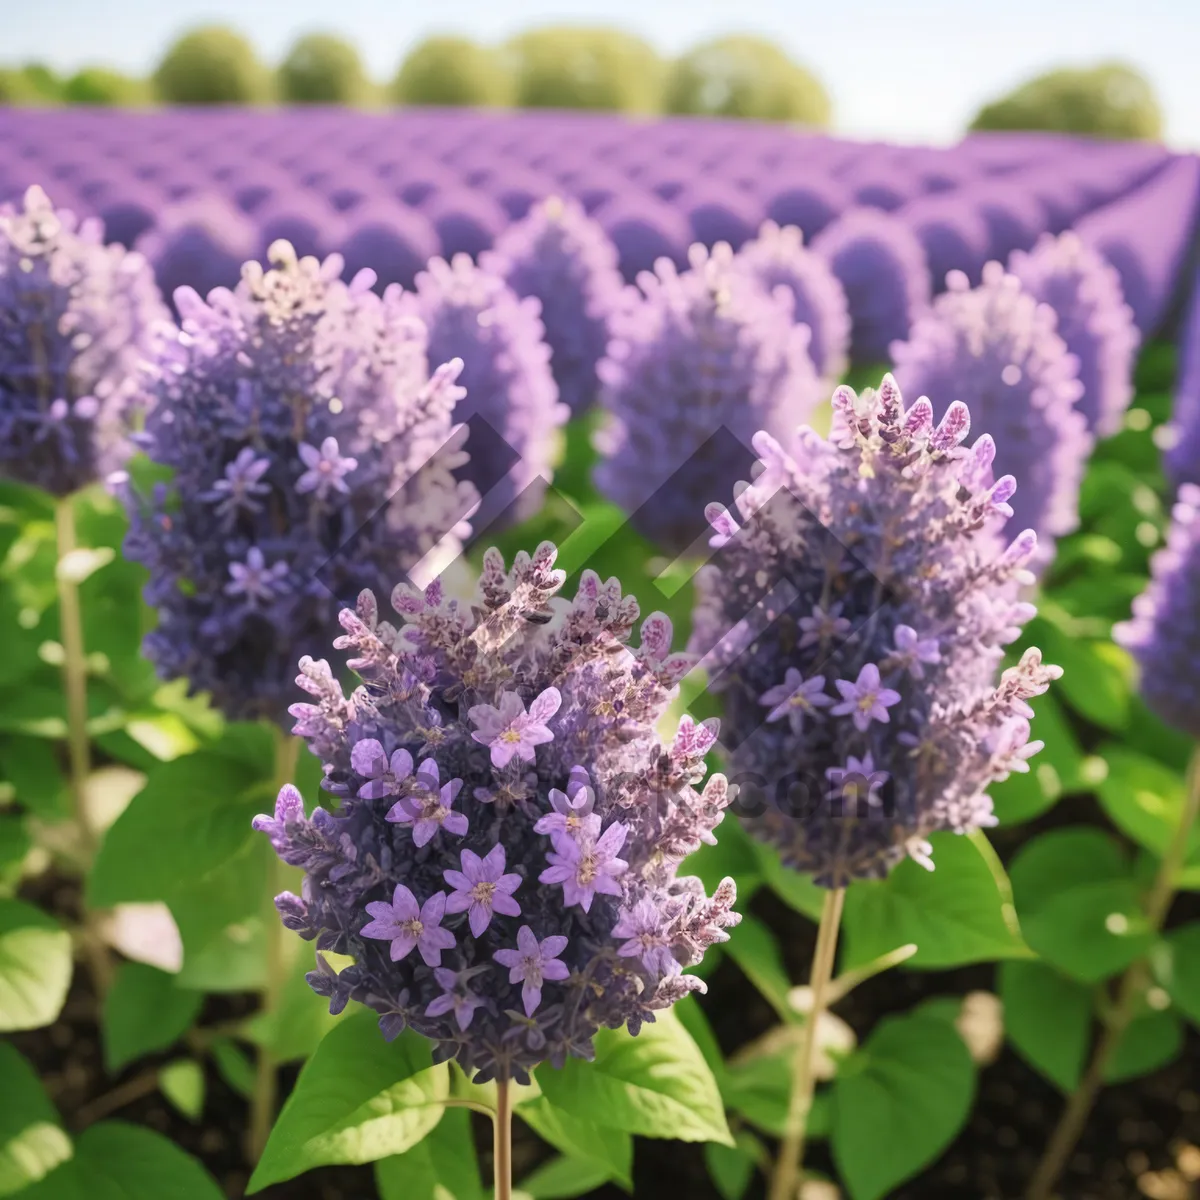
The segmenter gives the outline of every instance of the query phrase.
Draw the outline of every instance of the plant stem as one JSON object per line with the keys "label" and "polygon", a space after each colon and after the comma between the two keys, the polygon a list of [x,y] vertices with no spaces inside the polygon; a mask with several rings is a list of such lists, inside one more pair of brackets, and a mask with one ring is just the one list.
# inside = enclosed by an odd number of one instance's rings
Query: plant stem
{"label": "plant stem", "polygon": [[[99,845],[88,807],[87,784],[91,769],[87,697],[87,668],[78,585],[62,567],[63,560],[77,547],[72,495],[57,499],[55,511],[57,550],[56,581],[59,604],[60,635],[63,652],[63,679],[67,718],[67,742],[70,791],[84,870],[90,868]],[[94,914],[84,911],[81,947],[88,960],[97,992],[103,997],[111,981],[112,966]]]}
{"label": "plant stem", "polygon": [[[1150,980],[1149,968],[1144,958],[1132,964],[1122,979],[1115,1004],[1109,1016],[1086,1073],[1070,1097],[1031,1181],[1027,1194],[1028,1200],[1047,1200],[1078,1141],[1104,1080],[1104,1075],[1112,1056],[1134,1018],[1138,1004]],[[1189,766],[1186,794],[1179,822],[1164,855],[1145,905],[1146,924],[1154,935],[1160,931],[1176,892],[1176,880],[1186,857],[1188,840],[1200,812],[1200,751],[1198,747]]]}
{"label": "plant stem", "polygon": [[510,1092],[510,1081],[506,1078],[499,1078],[496,1083],[497,1108],[493,1119],[494,1147],[494,1200],[512,1200],[512,1098]]}
{"label": "plant stem", "polygon": [[819,927],[810,980],[812,1002],[803,1033],[799,1040],[793,1064],[792,1085],[784,1134],[769,1187],[769,1200],[795,1200],[802,1177],[802,1167],[807,1121],[812,1105],[815,1084],[813,1068],[819,1025],[827,1004],[827,995],[834,968],[836,947],[845,889],[839,888],[826,891]]}
{"label": "plant stem", "polygon": [[[278,858],[272,853],[269,859],[267,892],[264,899],[265,969],[266,977],[262,993],[261,1013],[269,1017],[277,1008],[286,973],[284,930],[274,905],[274,896],[282,887]],[[258,1046],[254,1089],[252,1094],[248,1143],[248,1153],[252,1163],[257,1163],[266,1144],[274,1120],[277,1098],[277,1068],[270,1044]],[[293,780],[301,742],[275,729],[276,740],[275,771],[276,791]],[[270,1037],[269,1021],[266,1028]]]}

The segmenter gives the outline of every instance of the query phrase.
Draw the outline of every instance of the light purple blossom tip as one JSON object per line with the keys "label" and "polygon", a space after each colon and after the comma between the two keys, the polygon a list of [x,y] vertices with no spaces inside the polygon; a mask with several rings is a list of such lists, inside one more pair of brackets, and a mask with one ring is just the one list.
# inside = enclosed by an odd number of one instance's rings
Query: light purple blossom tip
{"label": "light purple blossom tip", "polygon": [[515,873],[505,873],[506,855],[503,845],[497,845],[482,859],[467,848],[461,852],[461,871],[450,869],[443,872],[444,881],[453,889],[447,901],[447,911],[453,913],[468,912],[470,929],[474,937],[480,938],[489,926],[495,913],[514,917],[520,915],[521,909],[513,894],[522,882],[522,877]]}
{"label": "light purple blossom tip", "polygon": [[621,896],[620,876],[626,871],[628,863],[617,857],[625,842],[627,829],[623,823],[615,822],[599,835],[599,817],[593,816],[583,818],[583,823],[576,835],[558,834],[553,839],[553,849],[546,857],[550,865],[539,875],[539,882],[563,886],[564,901],[567,906],[579,905],[585,912],[589,912],[596,893]]}
{"label": "light purple blossom tip", "polygon": [[561,935],[551,935],[539,941],[531,929],[524,925],[518,930],[517,949],[502,949],[494,953],[493,958],[502,965],[509,968],[509,983],[522,982],[522,998],[526,1016],[531,1016],[540,1005],[543,984],[546,980],[559,982],[569,978],[569,968],[557,958],[568,946],[568,938]]}
{"label": "light purple blossom tip", "polygon": [[874,663],[865,663],[855,681],[836,680],[835,684],[842,696],[842,702],[831,708],[831,715],[851,715],[856,728],[864,732],[873,720],[888,723],[890,719],[887,709],[901,702],[901,694],[892,688],[883,687],[878,666]]}
{"label": "light purple blossom tip", "polygon": [[374,800],[397,794],[402,783],[413,774],[413,758],[407,750],[400,748],[392,753],[390,760],[385,754],[381,743],[375,739],[367,738],[355,743],[351,751],[351,763],[357,774],[363,776],[368,780],[359,789],[357,794],[361,799]]}
{"label": "light purple blossom tip", "polygon": [[612,931],[613,938],[626,939],[618,949],[618,954],[623,957],[637,957],[646,968],[665,976],[679,973],[682,969],[671,952],[669,934],[670,916],[646,901],[640,901],[631,909],[622,910],[620,918]]}
{"label": "light purple blossom tip", "polygon": [[467,715],[477,728],[472,734],[473,740],[490,748],[492,766],[503,769],[516,755],[526,762],[534,762],[536,746],[552,741],[555,736],[546,724],[557,712],[562,701],[559,690],[551,686],[535,698],[526,713],[525,704],[515,692],[504,692],[497,707],[485,704],[472,707]]}
{"label": "light purple blossom tip", "polygon": [[285,784],[278,793],[273,816],[259,814],[252,819],[252,828],[256,831],[267,833],[274,845],[285,838],[288,823],[304,821],[305,809],[303,799],[298,790],[291,784]]}
{"label": "light purple blossom tip", "polygon": [[455,938],[451,931],[440,928],[447,906],[447,898],[444,892],[433,893],[421,906],[411,890],[402,884],[397,884],[391,902],[377,901],[366,904],[366,911],[373,918],[358,932],[365,937],[390,941],[390,956],[393,963],[402,960],[416,947],[428,967],[440,966],[441,954],[455,945]]}
{"label": "light purple blossom tip", "polygon": [[358,466],[358,459],[340,454],[337,439],[331,436],[323,440],[320,449],[306,443],[300,443],[297,448],[300,459],[307,469],[297,481],[295,486],[298,493],[315,492],[318,500],[326,500],[331,489],[347,495],[350,489],[344,478]]}

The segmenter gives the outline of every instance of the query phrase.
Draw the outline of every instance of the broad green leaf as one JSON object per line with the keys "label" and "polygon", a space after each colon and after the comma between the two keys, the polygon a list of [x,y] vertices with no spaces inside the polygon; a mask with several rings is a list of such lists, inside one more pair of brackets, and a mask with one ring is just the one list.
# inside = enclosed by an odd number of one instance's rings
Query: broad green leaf
{"label": "broad green leaf", "polygon": [[740,1131],[736,1136],[736,1146],[730,1147],[711,1142],[705,1146],[705,1160],[710,1178],[723,1200],[740,1200],[748,1188],[755,1169],[757,1155],[755,1151],[762,1149],[747,1131]]}
{"label": "broad green leaf", "polygon": [[820,921],[826,890],[813,883],[811,875],[804,874],[782,864],[777,850],[763,843],[754,842],[754,846],[759,862],[764,881],[776,895],[792,908],[815,921]]}
{"label": "broad green leaf", "polygon": [[588,1160],[602,1172],[604,1182],[612,1178],[628,1190],[632,1190],[632,1174],[633,1145],[630,1133],[596,1124],[593,1120],[580,1120],[549,1102],[545,1097],[540,1096],[517,1106],[516,1113],[543,1139],[565,1156],[573,1160]]}
{"label": "broad green leaf", "polygon": [[785,1125],[791,1087],[792,1068],[789,1055],[778,1054],[728,1066],[722,1077],[722,1093],[727,1106],[755,1126],[774,1136],[781,1136]]}
{"label": "broad green leaf", "polygon": [[1119,972],[1147,951],[1154,941],[1139,904],[1139,889],[1132,880],[1110,880],[1076,886],[1052,896],[1022,920],[1026,941],[1035,952],[1066,974],[1085,983],[1097,983]]}
{"label": "broad green leaf", "polygon": [[724,1067],[724,1060],[719,1044],[706,1016],[695,994],[691,993],[673,1006],[672,1010],[696,1043],[709,1067],[719,1080]]}
{"label": "broad green leaf", "polygon": [[644,1025],[636,1038],[621,1030],[601,1030],[595,1037],[596,1059],[591,1065],[570,1057],[561,1069],[542,1067],[537,1078],[548,1101],[575,1117],[644,1136],[689,1141],[731,1142],[717,1083],[697,1046],[677,1018],[668,1010],[657,1014],[655,1023]]}
{"label": "broad green leaf", "polygon": [[787,1000],[791,986],[780,949],[770,929],[753,915],[746,915],[737,928],[737,937],[726,944],[725,951],[738,965],[783,1021],[796,1022],[801,1018]]}
{"label": "broad green leaf", "polygon": [[[1161,858],[1173,837],[1181,816],[1185,792],[1184,776],[1152,759],[1117,745],[1108,745],[1101,751],[1109,767],[1108,774],[1096,790],[1108,816],[1121,831]],[[1193,828],[1188,840],[1187,859],[1192,862],[1200,861],[1200,829]]]}
{"label": "broad green leaf", "polygon": [[111,1120],[87,1128],[77,1140],[73,1157],[21,1195],[21,1200],[191,1200],[222,1200],[222,1191],[197,1160],[165,1138],[149,1129]]}
{"label": "broad green leaf", "polygon": [[37,908],[18,900],[0,899],[0,1032],[38,1028],[52,1023],[58,1016],[65,1001],[72,973],[72,951],[70,935],[54,919]]}
{"label": "broad green leaf", "polygon": [[315,968],[310,944],[301,943],[274,1013],[257,1015],[247,1026],[245,1035],[257,1044],[268,1047],[274,1060],[281,1063],[309,1057],[326,1034],[342,1017],[330,1016],[328,999],[318,996],[306,982],[306,974]]}
{"label": "broad green leaf", "polygon": [[199,1120],[203,1111],[206,1090],[204,1073],[199,1063],[190,1059],[181,1059],[164,1065],[159,1071],[158,1078],[159,1088],[170,1103],[187,1118],[194,1122]]}
{"label": "broad green leaf", "polygon": [[1192,921],[1173,930],[1166,935],[1166,943],[1170,950],[1170,970],[1165,984],[1173,1002],[1196,1026],[1200,1027],[1200,921]]}
{"label": "broad green leaf", "polygon": [[374,1013],[363,1010],[340,1022],[321,1043],[304,1068],[275,1125],[247,1190],[252,1193],[317,1166],[336,1163],[366,1163],[407,1151],[439,1123],[450,1084],[446,1065],[432,1066],[430,1042],[408,1029],[391,1043],[384,1042]]}
{"label": "broad green leaf", "polygon": [[198,1015],[203,1002],[202,993],[177,987],[174,976],[142,963],[126,962],[119,969],[111,989],[104,999],[102,1022],[105,1061],[108,1072],[114,1072],[135,1059],[167,1048],[176,1042],[191,1025]]}
{"label": "broad green leaf", "polygon": [[255,1064],[230,1038],[213,1038],[209,1046],[209,1051],[219,1074],[226,1084],[245,1099],[250,1099],[253,1094],[255,1083]]}
{"label": "broad green leaf", "polygon": [[1067,1094],[1077,1086],[1085,1064],[1092,1035],[1093,995],[1092,988],[1064,976],[1041,962],[1011,961],[999,965],[999,993],[1003,1006],[1005,1030],[1009,1039],[1022,1058]]}
{"label": "broad green leaf", "polygon": [[70,796],[58,749],[54,744],[41,738],[13,735],[0,737],[0,778],[12,782],[17,802],[45,820],[53,822],[69,817],[71,810]]}
{"label": "broad green leaf", "polygon": [[448,1109],[437,1126],[408,1151],[379,1160],[375,1165],[375,1178],[380,1200],[485,1200],[486,1193],[482,1184],[467,1110],[459,1108]]}
{"label": "broad green leaf", "polygon": [[1042,615],[1031,620],[1025,631],[1025,640],[1041,648],[1045,661],[1063,667],[1064,675],[1055,685],[1057,697],[1092,723],[1114,732],[1121,732],[1128,723],[1130,700],[1133,691],[1131,661],[1127,653],[1110,642],[1095,641],[1072,635]]}
{"label": "broad green leaf", "polygon": [[883,1018],[864,1045],[847,1063],[833,1084],[832,1145],[834,1158],[854,1200],[877,1200],[932,1161],[951,1142],[966,1121],[974,1096],[975,1072],[968,1050],[952,1026],[935,1017],[918,1014]]}
{"label": "broad green leaf", "polygon": [[15,885],[20,876],[22,865],[32,845],[32,839],[24,816],[18,813],[0,812],[0,896]]}
{"label": "broad green leaf", "polygon": [[29,1063],[8,1042],[0,1042],[0,1197],[12,1196],[39,1180],[69,1158],[73,1152],[70,1139],[62,1128],[58,1114]]}
{"label": "broad green leaf", "polygon": [[158,764],[142,789],[107,834],[89,879],[89,897],[94,906],[107,907],[117,903],[171,899],[192,881],[199,881],[229,862],[254,836],[249,824],[254,816],[270,805],[269,786],[264,789],[262,777],[241,760],[208,750]]}
{"label": "broad green leaf", "polygon": [[934,871],[930,872],[909,859],[899,864],[886,880],[857,882],[847,890],[843,922],[845,933],[842,970],[858,967],[907,944],[914,943],[918,950],[905,964],[912,967],[943,968],[994,959],[1028,957],[1028,950],[1010,925],[1013,915],[987,861],[971,838],[950,833],[932,834]]}
{"label": "broad green leaf", "polygon": [[1130,867],[1126,854],[1116,839],[1104,830],[1089,826],[1056,829],[1040,835],[1023,846],[1010,865],[1010,880],[1017,912],[1023,920],[1059,894],[1079,886],[1129,879]]}
{"label": "broad green leaf", "polygon": [[518,1184],[519,1191],[533,1200],[566,1200],[588,1194],[609,1181],[602,1167],[590,1160],[557,1156],[538,1167]]}
{"label": "broad green leaf", "polygon": [[1168,1011],[1147,1011],[1134,1019],[1118,1044],[1104,1072],[1105,1083],[1120,1083],[1152,1072],[1172,1061],[1182,1049],[1184,1034],[1183,1022],[1176,1012]]}

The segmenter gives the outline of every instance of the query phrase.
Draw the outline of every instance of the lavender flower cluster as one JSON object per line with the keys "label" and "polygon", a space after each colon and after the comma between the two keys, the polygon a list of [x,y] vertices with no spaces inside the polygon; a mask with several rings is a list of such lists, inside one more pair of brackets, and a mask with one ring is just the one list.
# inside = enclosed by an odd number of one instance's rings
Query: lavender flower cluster
{"label": "lavender flower cluster", "polygon": [[1132,620],[1114,627],[1114,638],[1132,653],[1141,670],[1140,690],[1147,703],[1164,721],[1200,739],[1200,683],[1195,668],[1200,640],[1200,486],[1185,482],[1179,488],[1166,545],[1151,558],[1152,578],[1146,590],[1134,601]]}
{"label": "lavender flower cluster", "polygon": [[[459,604],[434,583],[423,593],[403,584],[392,595],[400,627],[381,621],[370,591],[340,617],[344,634],[334,645],[349,651],[362,684],[347,697],[325,661],[302,658],[299,682],[314,702],[294,705],[295,731],[324,762],[324,789],[337,798],[336,812],[317,808],[308,820],[296,789],[283,788],[274,815],[255,819],[283,860],[306,871],[302,895],[282,894],[276,902],[285,926],[316,942],[318,967],[308,980],[337,1013],[353,998],[376,1010],[386,1037],[409,1026],[436,1042],[436,1059],[455,1058],[478,1078],[525,1078],[536,1063],[590,1055],[593,1035],[602,1027],[639,1026],[702,983],[684,972],[737,921],[734,885],[726,879],[709,899],[697,879],[676,874],[681,859],[711,838],[730,794],[722,775],[696,791],[717,727],[683,718],[670,746],[652,733],[692,658],[670,652],[671,623],[658,612],[642,621],[638,648],[628,646],[639,612],[618,583],[585,571],[572,603],[556,597],[565,580],[552,545],[544,542],[533,555],[519,554],[508,572],[497,550],[486,553],[476,604]],[[355,962],[335,974],[322,951],[351,955]]]}
{"label": "lavender flower cluster", "polygon": [[952,403],[937,426],[926,397],[905,408],[895,380],[885,375],[879,391],[837,388],[830,439],[802,428],[790,453],[766,432],[754,438],[762,469],[736,496],[736,516],[717,503],[708,508],[717,555],[699,574],[693,642],[725,697],[724,737],[735,781],[763,789],[759,811],[747,817],[752,832],[779,848],[785,860],[828,886],[842,886],[855,877],[880,877],[907,854],[930,868],[929,832],[994,825],[987,786],[1021,770],[1042,744],[1030,741],[1030,700],[1060,674],[1031,649],[995,683],[1004,650],[1035,611],[1020,595],[1037,542],[1026,529],[1006,547],[1000,535],[1016,487],[1012,476],[993,477],[996,443],[986,434],[966,449],[971,417],[962,402]]}
{"label": "lavender flower cluster", "polygon": [[55,209],[42,188],[29,187],[20,206],[0,206],[0,473],[62,497],[108,475],[128,452],[126,435],[138,416],[137,363],[171,325],[149,268],[141,255],[103,244],[103,228],[96,219],[78,222],[71,212]]}
{"label": "lavender flower cluster", "polygon": [[373,295],[369,270],[344,285],[340,259],[298,258],[288,242],[271,247],[271,268],[247,262],[237,291],[214,289],[206,302],[187,287],[175,293],[183,330],[152,362],[147,386],[154,403],[139,443],[153,462],[172,470],[171,481],[146,488],[123,482],[131,520],[126,553],[150,569],[146,600],[158,612],[158,626],[145,640],[145,651],[165,678],[185,677],[231,717],[285,720],[298,649],[321,647],[341,599],[413,567],[432,551],[456,554],[475,495],[450,476],[461,455],[449,448],[452,409],[463,393],[454,382],[462,364],[450,363],[427,374],[425,329]]}

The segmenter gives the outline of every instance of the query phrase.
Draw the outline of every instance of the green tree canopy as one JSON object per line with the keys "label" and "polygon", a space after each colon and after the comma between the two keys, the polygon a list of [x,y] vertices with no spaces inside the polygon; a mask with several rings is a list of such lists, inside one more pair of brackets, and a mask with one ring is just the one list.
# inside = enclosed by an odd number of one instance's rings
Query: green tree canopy
{"label": "green tree canopy", "polygon": [[615,29],[578,27],[548,27],[534,30],[513,39],[503,47],[515,80],[515,103],[521,107],[605,110],[646,113],[660,111],[664,65],[655,50],[643,40]]}
{"label": "green tree canopy", "polygon": [[984,106],[971,124],[972,130],[1041,130],[1109,137],[1158,140],[1162,131],[1162,114],[1154,91],[1148,80],[1135,69],[1121,63],[1107,63],[1085,69],[1064,68],[1047,73],[1023,84],[1007,96]]}
{"label": "green tree canopy", "polygon": [[405,58],[389,90],[393,100],[403,105],[491,106],[506,104],[511,97],[511,80],[495,52],[463,37],[436,36],[419,43]]}
{"label": "green tree canopy", "polygon": [[0,68],[0,105],[44,106],[61,103],[62,98],[62,82],[51,69],[40,63],[30,63],[16,68]]}
{"label": "green tree canopy", "polygon": [[66,81],[62,90],[62,98],[67,104],[80,105],[130,107],[149,103],[150,90],[146,82],[103,67],[86,67],[77,72]]}
{"label": "green tree canopy", "polygon": [[208,26],[193,30],[177,40],[168,51],[156,71],[154,81],[158,95],[167,103],[188,105],[217,104],[251,104],[266,101],[270,96],[270,77],[249,42],[232,30],[221,26]]}
{"label": "green tree canopy", "polygon": [[752,36],[731,36],[700,44],[674,62],[669,70],[665,91],[665,110],[672,113],[736,117],[763,120],[789,121],[827,128],[831,115],[831,102],[818,77],[796,63],[770,41]]}
{"label": "green tree canopy", "polygon": [[287,103],[304,104],[354,105],[363,103],[370,97],[371,89],[358,52],[353,45],[339,38],[324,34],[312,34],[297,39],[278,70],[278,88],[280,99]]}

